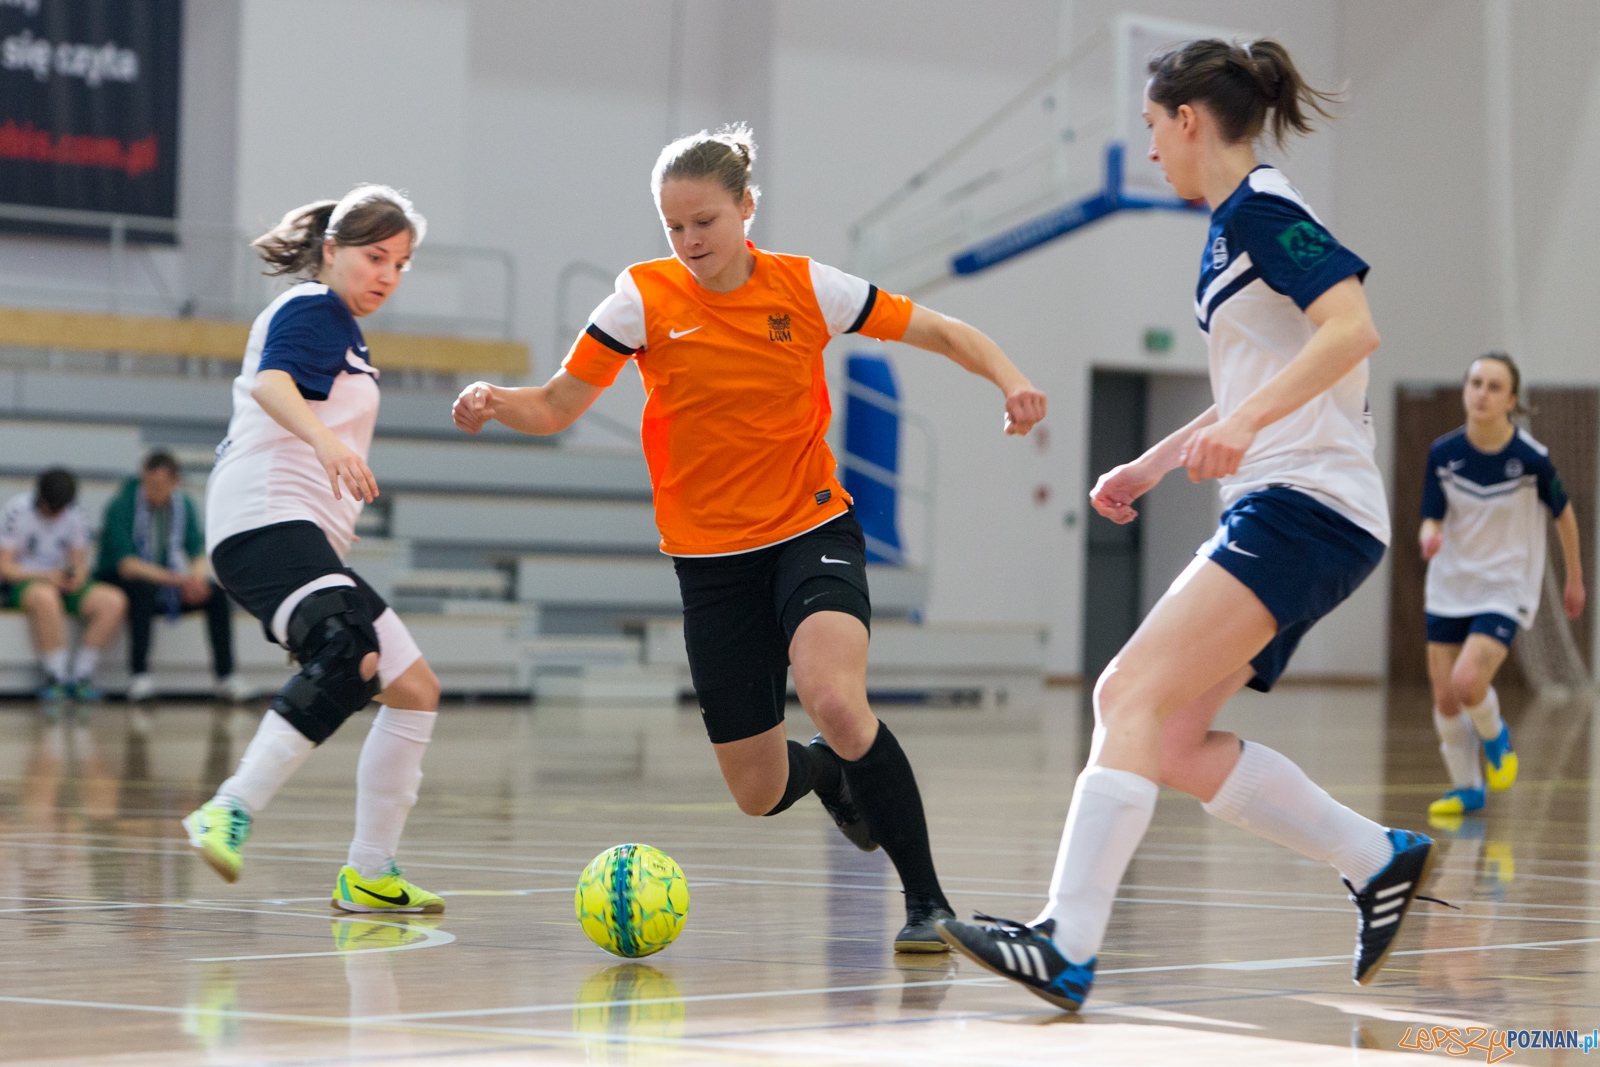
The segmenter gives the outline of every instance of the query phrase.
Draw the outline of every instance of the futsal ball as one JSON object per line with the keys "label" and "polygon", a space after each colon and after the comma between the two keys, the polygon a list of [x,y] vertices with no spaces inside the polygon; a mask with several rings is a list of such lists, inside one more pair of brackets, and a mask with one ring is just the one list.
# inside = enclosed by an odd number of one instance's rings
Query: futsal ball
{"label": "futsal ball", "polygon": [[575,897],[575,910],[584,932],[592,942],[617,956],[633,959],[650,955],[668,946],[682,930],[689,910],[689,891],[683,872],[676,862],[658,849],[642,844],[619,844],[594,858],[581,874]]}

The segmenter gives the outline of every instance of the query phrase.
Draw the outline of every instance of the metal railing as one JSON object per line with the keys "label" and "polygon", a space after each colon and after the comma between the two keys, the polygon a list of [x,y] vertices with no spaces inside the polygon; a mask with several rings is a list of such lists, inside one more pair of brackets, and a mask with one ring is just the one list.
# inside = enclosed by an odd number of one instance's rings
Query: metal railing
{"label": "metal railing", "polygon": [[[249,243],[256,235],[231,224],[0,203],[0,220],[43,227],[87,231],[93,240],[52,240],[61,230],[37,234],[49,247],[13,245],[0,239],[0,304],[68,310],[248,321],[291,282],[267,277]],[[502,249],[433,241],[424,243],[394,298],[363,325],[375,331],[501,338],[514,338],[518,267],[514,254]],[[25,241],[37,235],[22,233],[16,236]]]}
{"label": "metal railing", "polygon": [[898,565],[930,566],[934,557],[939,444],[933,422],[900,400],[853,380],[846,383],[846,394],[898,417],[903,423],[917,429],[923,448],[923,472],[917,483],[910,482],[900,473],[887,470],[841,448],[838,458],[840,467],[857,473],[896,491],[898,500],[914,500],[922,512],[922,537],[915,553],[908,546],[897,548],[871,540],[870,548],[887,558],[898,559]]}

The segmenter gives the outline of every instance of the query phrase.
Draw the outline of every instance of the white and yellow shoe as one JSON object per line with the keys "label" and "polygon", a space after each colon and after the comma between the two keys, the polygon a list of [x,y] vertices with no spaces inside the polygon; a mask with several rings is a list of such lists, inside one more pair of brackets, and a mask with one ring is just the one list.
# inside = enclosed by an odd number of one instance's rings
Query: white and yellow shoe
{"label": "white and yellow shoe", "polygon": [[402,871],[391,861],[384,873],[376,879],[367,879],[353,866],[345,865],[338,874],[331,902],[332,906],[345,911],[363,913],[441,913],[446,909],[442,898],[405,880]]}
{"label": "white and yellow shoe", "polygon": [[203,859],[228,883],[237,882],[242,864],[241,850],[250,833],[252,820],[250,815],[240,807],[232,806],[212,800],[206,803],[181,821],[188,834],[190,846],[198,850]]}

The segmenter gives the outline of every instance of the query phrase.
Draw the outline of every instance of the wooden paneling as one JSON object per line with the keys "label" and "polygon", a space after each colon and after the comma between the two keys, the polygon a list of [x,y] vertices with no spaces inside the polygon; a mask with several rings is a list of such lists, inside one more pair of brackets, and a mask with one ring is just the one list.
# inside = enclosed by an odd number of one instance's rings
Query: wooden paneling
{"label": "wooden paneling", "polygon": [[[249,331],[249,323],[10,308],[0,308],[0,346],[119,353],[130,355],[235,359],[242,355]],[[522,342],[384,333],[367,334],[373,364],[381,368],[451,372],[489,372],[526,375],[531,364],[528,346]]]}
{"label": "wooden paneling", "polygon": [[[1435,438],[1464,424],[1460,384],[1401,384],[1397,386],[1395,456],[1392,478],[1394,502],[1394,531],[1391,550],[1390,646],[1389,679],[1392,685],[1427,685],[1423,600],[1425,569],[1416,543],[1427,449]],[[1550,450],[1577,516],[1585,559],[1593,559],[1597,462],[1600,458],[1600,390],[1589,388],[1556,388],[1527,387],[1524,399],[1533,410],[1530,432]],[[1573,625],[1575,639],[1588,661],[1593,612],[1591,605]],[[1502,671],[1501,680],[1508,685],[1522,683],[1513,656]],[[1552,552],[1560,575],[1561,558],[1552,535]],[[1593,600],[1593,568],[1584,577]]]}

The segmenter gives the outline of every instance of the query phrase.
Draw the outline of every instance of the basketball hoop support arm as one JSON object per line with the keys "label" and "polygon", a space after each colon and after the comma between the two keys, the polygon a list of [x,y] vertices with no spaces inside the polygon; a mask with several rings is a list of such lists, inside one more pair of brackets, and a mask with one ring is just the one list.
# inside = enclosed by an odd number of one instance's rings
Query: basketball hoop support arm
{"label": "basketball hoop support arm", "polygon": [[1204,212],[1209,210],[1203,201],[1192,202],[1176,198],[1153,198],[1127,194],[1123,178],[1124,143],[1112,142],[1106,146],[1103,188],[1094,194],[1050,211],[976,244],[952,257],[950,265],[952,274],[959,276],[975,274],[1064,236],[1120,211],[1164,210],[1186,212]]}

